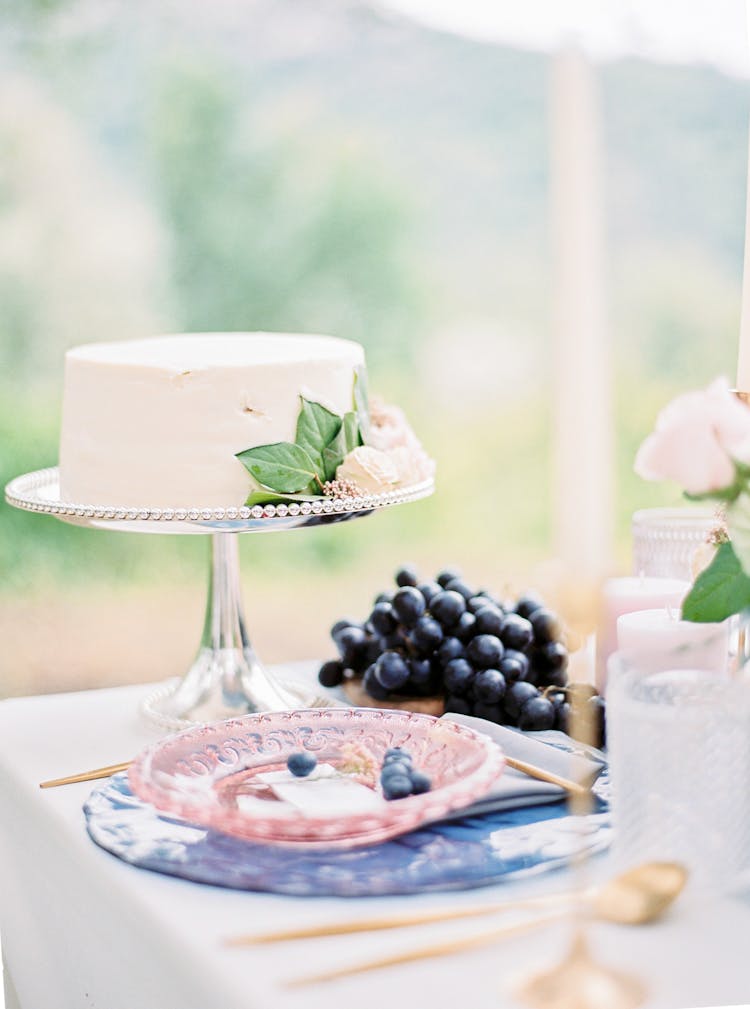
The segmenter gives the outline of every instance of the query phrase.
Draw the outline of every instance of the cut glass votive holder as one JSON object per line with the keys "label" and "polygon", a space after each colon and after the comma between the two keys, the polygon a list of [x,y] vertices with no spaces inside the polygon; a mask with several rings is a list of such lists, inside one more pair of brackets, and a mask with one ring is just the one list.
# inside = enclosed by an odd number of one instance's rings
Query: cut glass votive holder
{"label": "cut glass votive holder", "polygon": [[632,519],[633,559],[633,573],[640,576],[693,580],[692,565],[696,550],[709,539],[710,534],[722,523],[714,507],[684,506],[685,507],[641,509],[635,512]]}
{"label": "cut glass votive holder", "polygon": [[692,889],[712,893],[729,892],[748,884],[750,877],[750,681],[740,677],[728,678],[704,669],[672,669],[662,656],[629,656],[617,652],[610,661],[610,682],[607,707],[607,724],[614,837],[613,856],[619,868],[650,861],[677,861],[689,869]]}

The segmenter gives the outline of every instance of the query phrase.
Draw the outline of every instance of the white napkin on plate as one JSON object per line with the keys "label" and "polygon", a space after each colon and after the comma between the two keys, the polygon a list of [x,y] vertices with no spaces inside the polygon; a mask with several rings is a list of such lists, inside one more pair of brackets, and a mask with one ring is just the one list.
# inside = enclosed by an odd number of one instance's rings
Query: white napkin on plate
{"label": "white napkin on plate", "polygon": [[[442,718],[462,724],[493,739],[508,756],[521,760],[580,784],[592,784],[599,776],[606,765],[606,758],[601,751],[579,745],[564,733],[552,731],[531,734],[474,717],[447,712]],[[567,793],[562,787],[531,777],[507,766],[488,794],[470,806],[454,813],[451,818],[469,816],[564,800]]]}

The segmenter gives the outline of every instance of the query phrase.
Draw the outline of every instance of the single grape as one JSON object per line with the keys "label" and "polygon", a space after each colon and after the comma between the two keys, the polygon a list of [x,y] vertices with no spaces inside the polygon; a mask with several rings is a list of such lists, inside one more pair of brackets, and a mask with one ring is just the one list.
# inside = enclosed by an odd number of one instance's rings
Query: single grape
{"label": "single grape", "polygon": [[528,731],[540,731],[553,728],[556,719],[554,707],[548,699],[540,696],[531,698],[521,705],[518,722],[520,729]]}
{"label": "single grape", "polygon": [[420,648],[427,654],[434,652],[439,646],[443,640],[444,635],[441,626],[434,618],[425,615],[419,618],[414,627],[411,633],[412,638]]}
{"label": "single grape", "polygon": [[476,629],[476,619],[474,615],[466,611],[461,617],[456,625],[451,628],[451,633],[465,643],[474,637]]}
{"label": "single grape", "polygon": [[467,602],[474,596],[474,592],[461,578],[456,578],[451,581],[445,586],[446,590],[458,592]]}
{"label": "single grape", "polygon": [[442,591],[434,596],[430,603],[430,613],[440,624],[446,630],[455,626],[466,611],[466,601],[460,594],[452,591]]}
{"label": "single grape", "polygon": [[391,604],[386,602],[376,603],[371,613],[369,620],[375,632],[382,637],[392,633],[397,627],[398,621]]}
{"label": "single grape", "polygon": [[516,613],[520,616],[527,619],[537,610],[541,609],[544,605],[541,599],[533,593],[526,593],[517,600],[514,608]]}
{"label": "single grape", "polygon": [[475,673],[473,666],[465,659],[458,658],[451,661],[445,666],[443,677],[446,690],[449,694],[458,695],[463,695],[467,693],[473,681]]}
{"label": "single grape", "polygon": [[526,678],[529,670],[529,659],[524,653],[516,650],[506,649],[504,654],[498,665],[498,669],[503,673],[507,683],[515,682]]}
{"label": "single grape", "polygon": [[422,594],[428,607],[428,609],[433,598],[443,591],[440,585],[435,581],[424,583],[418,586],[419,590]]}
{"label": "single grape", "polygon": [[437,583],[443,588],[451,581],[461,578],[461,573],[456,569],[446,569],[439,573],[436,578]]}
{"label": "single grape", "polygon": [[330,688],[337,686],[343,682],[344,676],[344,668],[343,663],[337,660],[331,660],[322,664],[318,673],[318,678],[321,685]]}
{"label": "single grape", "polygon": [[384,754],[384,761],[396,759],[407,759],[411,762],[412,758],[411,753],[403,747],[389,747]]}
{"label": "single grape", "polygon": [[394,775],[381,782],[382,793],[385,799],[389,801],[407,797],[412,794],[412,785],[411,778],[405,774]]}
{"label": "single grape", "polygon": [[374,601],[374,605],[378,605],[376,604],[383,602],[391,603],[394,594],[387,592],[381,592],[375,597]]}
{"label": "single grape", "polygon": [[392,606],[399,621],[406,627],[412,627],[425,612],[426,604],[423,596],[418,589],[412,586],[408,586],[400,589],[393,598]]}
{"label": "single grape", "polygon": [[466,650],[467,659],[477,668],[496,668],[503,656],[504,650],[502,643],[499,638],[491,634],[484,633],[476,635],[468,644]]}
{"label": "single grape", "polygon": [[432,784],[431,780],[429,776],[420,771],[412,771],[411,776],[412,794],[422,794],[431,790]]}
{"label": "single grape", "polygon": [[347,667],[356,669],[365,655],[367,640],[364,630],[360,627],[350,626],[341,630],[335,640],[336,645],[343,663]]}
{"label": "single grape", "polygon": [[522,707],[527,701],[538,696],[538,692],[535,686],[523,680],[514,683],[506,689],[504,700],[504,707],[506,712],[513,718],[518,718]]}
{"label": "single grape", "polygon": [[515,614],[509,614],[506,618],[500,637],[505,647],[513,650],[524,651],[531,643],[533,639],[533,630],[529,621]]}
{"label": "single grape", "polygon": [[475,612],[476,622],[476,630],[477,634],[490,634],[500,637],[505,623],[506,617],[500,610],[485,600],[482,608]]}
{"label": "single grape", "polygon": [[395,576],[396,584],[401,587],[411,586],[416,588],[419,580],[417,571],[412,565],[406,565],[398,570]]}
{"label": "single grape", "polygon": [[444,666],[453,659],[458,658],[463,658],[465,654],[464,645],[458,638],[451,636],[444,638],[437,651],[437,658],[440,664]]}
{"label": "single grape", "polygon": [[350,627],[356,627],[360,626],[356,621],[344,618],[338,621],[331,627],[330,634],[331,638],[335,641],[340,632]]}
{"label": "single grape", "polygon": [[366,671],[363,678],[363,685],[364,689],[369,696],[375,700],[380,701],[386,701],[390,695],[390,691],[381,685],[376,675],[376,667],[373,663]]}
{"label": "single grape", "polygon": [[540,608],[533,613],[529,619],[533,630],[534,640],[537,645],[543,645],[558,640],[560,633],[560,622],[556,615],[544,608]]}
{"label": "single grape", "polygon": [[405,659],[398,652],[390,651],[384,651],[375,664],[375,674],[382,687],[388,690],[394,690],[403,686],[409,678],[409,668]]}
{"label": "single grape", "polygon": [[472,695],[475,701],[487,704],[498,704],[503,699],[506,689],[506,683],[501,671],[489,667],[477,673],[472,684]]}

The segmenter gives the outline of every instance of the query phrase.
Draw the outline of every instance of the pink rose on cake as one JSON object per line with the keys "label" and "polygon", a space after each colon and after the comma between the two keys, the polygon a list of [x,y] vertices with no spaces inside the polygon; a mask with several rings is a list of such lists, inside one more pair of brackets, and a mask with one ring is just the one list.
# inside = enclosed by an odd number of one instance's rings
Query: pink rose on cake
{"label": "pink rose on cake", "polygon": [[388,452],[397,448],[422,448],[419,441],[402,410],[395,405],[387,404],[378,397],[374,397],[369,401],[370,421],[370,428],[367,440],[369,445],[382,451]]}

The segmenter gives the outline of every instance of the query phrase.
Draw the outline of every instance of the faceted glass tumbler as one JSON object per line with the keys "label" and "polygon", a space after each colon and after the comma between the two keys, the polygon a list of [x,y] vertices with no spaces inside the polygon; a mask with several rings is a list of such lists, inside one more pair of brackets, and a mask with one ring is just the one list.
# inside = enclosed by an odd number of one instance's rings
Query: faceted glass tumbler
{"label": "faceted glass tumbler", "polygon": [[693,580],[692,563],[695,552],[702,544],[706,543],[711,532],[719,526],[720,520],[714,508],[684,506],[686,507],[643,509],[635,512],[632,519],[633,555],[633,573],[637,575]]}
{"label": "faceted glass tumbler", "polygon": [[634,666],[619,654],[611,659],[607,717],[614,835],[613,855],[621,868],[652,860],[672,860],[684,864],[690,872],[693,889],[725,893],[747,883],[750,866],[750,681],[699,670],[654,670],[654,662]]}

